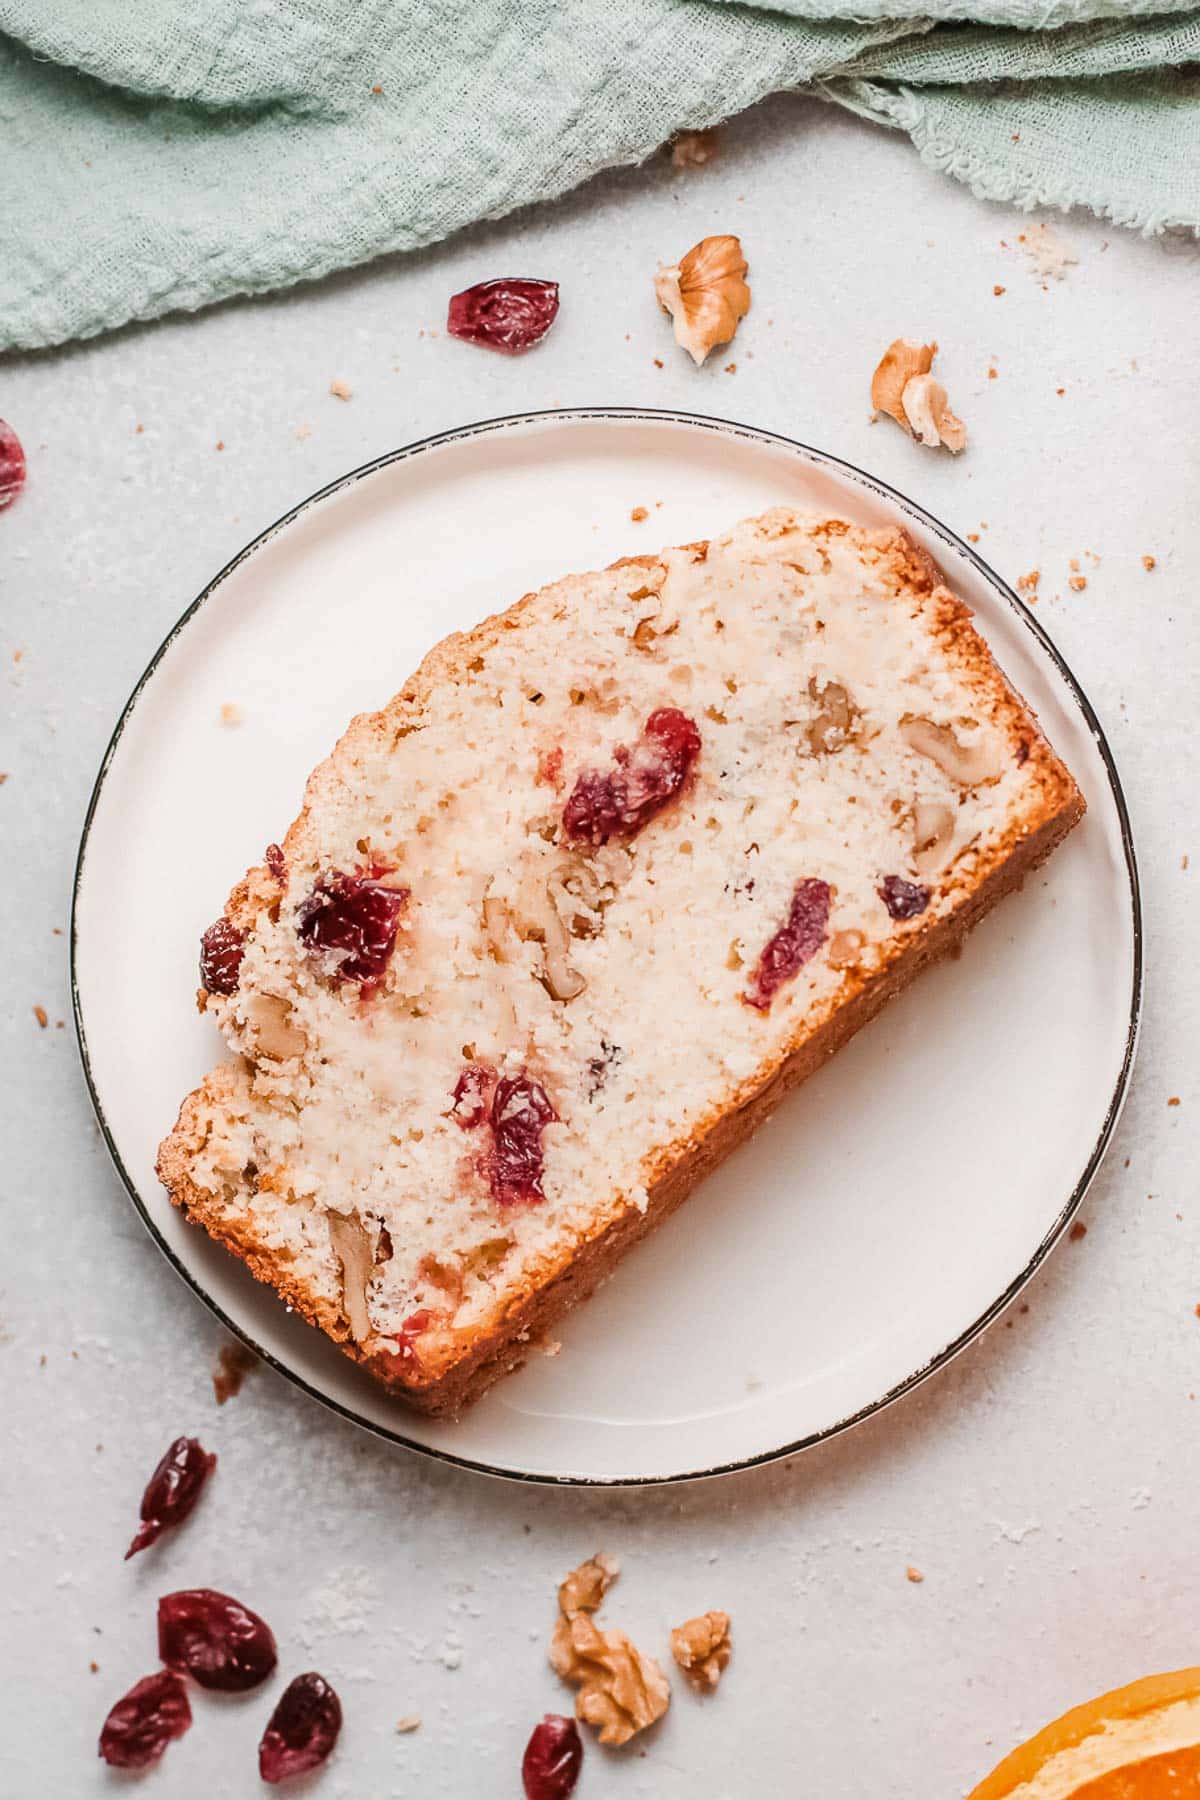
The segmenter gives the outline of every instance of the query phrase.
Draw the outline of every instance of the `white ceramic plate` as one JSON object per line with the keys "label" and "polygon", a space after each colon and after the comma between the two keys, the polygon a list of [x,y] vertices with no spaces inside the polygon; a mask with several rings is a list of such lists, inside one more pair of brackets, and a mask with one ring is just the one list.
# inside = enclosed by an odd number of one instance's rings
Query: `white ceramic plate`
{"label": "white ceramic plate", "polygon": [[[1099,727],[1079,688],[1030,614],[973,552],[911,502],[833,458],[762,432],[692,416],[607,409],[506,419],[433,438],[345,477],[266,532],[213,581],[157,653],[119,723],[98,779],[81,847],[72,933],[77,1025],[96,1110],[131,1196],[171,1263],[228,1324],[308,1392],[395,1441],[494,1472],[550,1480],[630,1484],[712,1473],[781,1455],[845,1428],[942,1365],[1012,1299],[1068,1223],[1102,1155],[1128,1080],[1140,995],[1140,932],[1135,867],[1119,785]],[[1046,868],[974,933],[961,959],[932,970],[802,1090],[562,1327],[563,1351],[504,1381],[458,1425],[423,1421],[389,1398],[170,1207],[154,1176],[154,1153],[181,1100],[221,1052],[217,1031],[193,1010],[197,940],[234,881],[296,814],[303,781],[355,712],[383,704],[435,641],[561,573],[603,565],[620,555],[707,535],[782,501],[874,523],[902,522],[936,557],[1085,790],[1088,816]],[[242,708],[239,730],[218,724],[224,702]],[[651,523],[631,523],[633,505],[651,506]]]}

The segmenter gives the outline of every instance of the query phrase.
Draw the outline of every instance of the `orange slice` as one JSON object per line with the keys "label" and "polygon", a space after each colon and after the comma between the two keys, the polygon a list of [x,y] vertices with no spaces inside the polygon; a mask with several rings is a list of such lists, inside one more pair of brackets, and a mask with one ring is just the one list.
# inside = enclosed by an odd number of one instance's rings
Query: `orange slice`
{"label": "orange slice", "polygon": [[967,1798],[971,1800],[1200,1800],[1200,1666],[1139,1680],[1070,1711],[1012,1752]]}

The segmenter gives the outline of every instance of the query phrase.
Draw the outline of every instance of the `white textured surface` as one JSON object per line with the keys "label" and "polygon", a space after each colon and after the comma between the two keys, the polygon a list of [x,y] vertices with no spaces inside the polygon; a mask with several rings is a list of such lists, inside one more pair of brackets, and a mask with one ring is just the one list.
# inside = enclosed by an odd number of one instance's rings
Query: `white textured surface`
{"label": "white textured surface", "polygon": [[[153,1665],[153,1598],[172,1585],[226,1586],[271,1618],[285,1673],[318,1666],[341,1688],[348,1718],[339,1758],[313,1790],[336,1800],[516,1793],[520,1750],[533,1719],[566,1700],[542,1660],[556,1578],[599,1544],[623,1555],[624,1573],[605,1614],[663,1653],[668,1625],[711,1605],[733,1613],[736,1654],[720,1694],[703,1705],[684,1692],[643,1756],[589,1752],[581,1797],[808,1792],[822,1800],[957,1795],[1021,1732],[1104,1685],[1197,1659],[1194,1533],[1200,1297],[1188,1146],[1198,1008],[1185,854],[1197,847],[1193,595],[1198,465],[1188,361],[1193,334],[1196,252],[1063,224],[1080,262],[1043,290],[1014,243],[1022,222],[921,170],[907,146],[806,102],[778,100],[730,132],[724,160],[682,178],[657,165],[449,247],[295,294],[0,367],[0,405],[30,449],[30,490],[0,522],[0,615],[6,671],[0,803],[7,860],[4,1106],[12,1122],[2,1187],[3,1632],[0,1785],[14,1793],[114,1793],[93,1754],[108,1703]],[[226,556],[296,498],[369,455],[432,430],[516,408],[595,401],[662,403],[752,419],[871,466],[980,542],[1003,574],[1042,568],[1040,610],[1109,727],[1131,801],[1145,881],[1150,978],[1141,1058],[1124,1124],[1087,1206],[1088,1237],[1062,1246],[1015,1314],[932,1385],[854,1435],[791,1464],[709,1486],[618,1496],[524,1490],[458,1474],[378,1447],[261,1371],[219,1412],[208,1382],[218,1331],[168,1273],[123,1197],[92,1124],[70,1036],[64,938],[74,846],[107,732],[150,650]],[[743,233],[756,303],[734,351],[696,373],[653,310],[648,274],[708,229]],[[941,374],[975,441],[956,463],[866,423],[865,381],[882,344],[900,331],[938,336]],[[555,335],[523,364],[437,339],[448,292],[503,270],[558,275],[566,297]],[[186,1799],[254,1792],[253,1747],[278,1683],[264,1695],[223,1706],[198,1698],[195,1727],[145,1789]],[[125,1567],[120,1561],[143,1479],[171,1434],[195,1430],[222,1456],[216,1484],[185,1534]],[[423,1730],[398,1738],[394,1721],[416,1711]],[[1087,590],[1068,589],[1070,557],[1080,557]],[[327,394],[334,376],[355,390],[348,404]]]}

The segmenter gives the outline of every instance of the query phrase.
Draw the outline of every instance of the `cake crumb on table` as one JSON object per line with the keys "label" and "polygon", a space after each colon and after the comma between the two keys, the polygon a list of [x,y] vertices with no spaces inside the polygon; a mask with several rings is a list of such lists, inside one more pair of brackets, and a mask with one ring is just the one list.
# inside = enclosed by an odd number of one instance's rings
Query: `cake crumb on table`
{"label": "cake crumb on table", "polygon": [[395,1729],[400,1734],[410,1734],[420,1729],[422,1721],[419,1715],[405,1715],[397,1721]]}
{"label": "cake crumb on table", "polygon": [[330,382],[329,391],[330,395],[343,401],[349,401],[352,396],[352,389],[342,379],[335,379]]}
{"label": "cake crumb on table", "polygon": [[1040,569],[1035,568],[1018,577],[1016,585],[1019,593],[1027,594],[1036,590],[1040,581]]}
{"label": "cake crumb on table", "polygon": [[1087,1234],[1088,1228],[1085,1222],[1077,1220],[1072,1225],[1068,1234],[1071,1241],[1081,1241]]}
{"label": "cake crumb on table", "polygon": [[38,1024],[41,1029],[46,1029],[48,1025],[48,1015],[46,1010],[41,1004],[35,1004],[32,1009],[35,1018]]}
{"label": "cake crumb on table", "polygon": [[1080,574],[1073,574],[1068,579],[1068,586],[1072,591],[1081,592],[1085,590],[1088,584],[1087,577]]}
{"label": "cake crumb on table", "polygon": [[220,705],[220,722],[224,727],[233,729],[238,727],[242,724],[244,715],[240,706],[232,702],[227,702]]}
{"label": "cake crumb on table", "polygon": [[648,518],[649,512],[647,507],[640,505],[631,509],[630,516],[631,521],[636,522],[642,522]]}
{"label": "cake crumb on table", "polygon": [[923,1572],[914,1565],[910,1564],[906,1568],[906,1577],[907,1581],[913,1584],[920,1584],[924,1582],[925,1578]]}
{"label": "cake crumb on table", "polygon": [[1167,1103],[1168,1107],[1177,1107],[1181,1105],[1181,1100],[1179,1096],[1173,1096],[1168,1098]]}
{"label": "cake crumb on table", "polygon": [[1152,554],[1148,553],[1144,553],[1141,558],[1143,568],[1148,571],[1153,571],[1157,565],[1157,558]]}

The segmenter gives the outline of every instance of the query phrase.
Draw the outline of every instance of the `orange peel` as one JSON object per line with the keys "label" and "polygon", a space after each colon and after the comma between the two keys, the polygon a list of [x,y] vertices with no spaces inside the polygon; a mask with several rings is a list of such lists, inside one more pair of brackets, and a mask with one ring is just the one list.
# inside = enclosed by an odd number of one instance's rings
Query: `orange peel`
{"label": "orange peel", "polygon": [[967,1800],[1188,1800],[1200,1790],[1200,1667],[1191,1667],[1139,1680],[1071,1710],[1016,1749],[970,1793]]}

